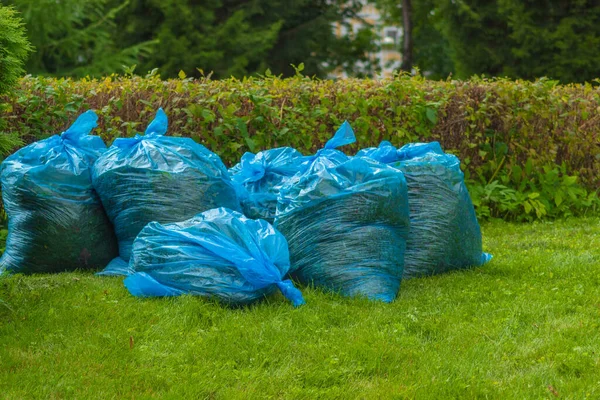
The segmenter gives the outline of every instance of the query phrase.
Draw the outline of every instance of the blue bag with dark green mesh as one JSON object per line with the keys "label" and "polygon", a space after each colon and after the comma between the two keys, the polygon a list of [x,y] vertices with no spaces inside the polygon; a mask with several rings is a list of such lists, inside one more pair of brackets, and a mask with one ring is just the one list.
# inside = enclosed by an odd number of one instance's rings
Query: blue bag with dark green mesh
{"label": "blue bag with dark green mesh", "polygon": [[259,152],[255,154],[247,152],[242,156],[240,163],[229,170],[235,183],[244,187],[246,196],[241,196],[241,204],[245,215],[251,218],[260,218],[272,223],[276,215],[277,197],[281,186],[301,169],[302,164],[307,161],[307,157],[302,155],[299,151],[289,147],[282,147]]}
{"label": "blue bag with dark green mesh", "polygon": [[97,126],[97,116],[92,110],[80,116],[71,127],[62,133],[28,145],[7,158],[1,165],[2,194],[8,219],[8,234],[5,251],[0,261],[0,274],[4,271],[25,273],[52,272],[80,269],[98,269],[104,267],[117,253],[117,244],[113,230],[100,201],[92,186],[91,171],[92,165],[100,155],[106,151],[106,146],[100,137],[90,135],[91,130]]}
{"label": "blue bag with dark green mesh", "polygon": [[350,158],[334,150],[328,150],[317,155],[306,170],[292,178],[282,189],[280,194],[275,225],[288,238],[291,261],[291,275],[301,282],[349,296],[359,296],[386,302],[394,301],[399,290],[403,272],[405,247],[409,229],[408,205],[406,183],[402,172],[378,162],[364,158]]}
{"label": "blue bag with dark green mesh", "polygon": [[115,229],[119,244],[119,256],[113,260],[101,274],[106,275],[129,275],[128,263],[133,242],[138,233],[150,222],[155,221],[162,223],[183,221],[203,211],[222,206],[239,211],[239,202],[236,190],[227,170],[219,156],[189,138],[164,136],[167,130],[167,116],[160,108],[155,118],[148,127],[144,135],[139,134],[132,138],[124,138],[116,139],[113,144],[96,162],[93,169],[93,184]]}
{"label": "blue bag with dark green mesh", "polygon": [[304,303],[301,292],[289,281],[284,278],[290,267],[288,247],[285,237],[264,220],[252,220],[235,211],[219,207],[197,215],[185,221],[171,224],[149,223],[139,234],[134,243],[130,263],[133,274],[125,279],[125,286],[135,296],[148,297],[177,296],[183,294],[190,294],[213,298],[230,305],[243,305],[252,303],[278,290],[296,306]]}
{"label": "blue bag with dark green mesh", "polygon": [[[284,185],[297,173],[306,168],[316,156],[304,156],[298,151],[290,147],[282,147],[262,151],[255,154],[247,152],[242,157],[239,163],[229,170],[235,183],[243,187],[241,199],[242,208],[245,215],[251,218],[261,218],[272,223],[275,219],[279,192]],[[323,148],[318,151],[316,155],[328,154],[334,158],[337,153],[336,148],[355,142],[355,137],[349,123],[345,121]]]}
{"label": "blue bag with dark green mesh", "polygon": [[456,156],[444,153],[438,142],[408,144],[398,149],[388,142],[382,142],[378,148],[363,149],[357,153],[357,157],[366,157],[383,162],[403,172],[407,182],[411,224],[405,259],[404,278],[437,274],[449,271],[473,267],[482,265],[491,259],[491,255],[483,252],[481,232],[469,194],[464,182],[464,175],[460,168],[460,161]]}

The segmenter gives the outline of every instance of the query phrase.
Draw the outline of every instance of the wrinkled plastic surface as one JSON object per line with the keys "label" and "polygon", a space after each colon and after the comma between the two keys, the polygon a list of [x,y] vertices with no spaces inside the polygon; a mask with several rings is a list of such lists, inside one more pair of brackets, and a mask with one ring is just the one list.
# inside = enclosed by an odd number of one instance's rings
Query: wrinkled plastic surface
{"label": "wrinkled plastic surface", "polygon": [[252,303],[271,294],[278,288],[296,307],[304,303],[301,292],[293,286],[291,281],[283,279],[290,266],[288,247],[285,237],[264,220],[252,220],[237,212],[222,208],[202,212],[187,221],[165,225],[155,222],[148,224],[140,233],[134,243],[130,263],[133,274],[125,279],[125,285],[132,295],[143,297],[174,296],[186,293],[214,298],[231,305],[242,305]]}
{"label": "wrinkled plastic surface", "polygon": [[7,158],[2,164],[1,170],[2,194],[8,219],[8,234],[5,252],[0,260],[0,273],[4,271],[26,273],[55,272],[78,269],[100,269],[117,254],[117,245],[113,230],[100,201],[92,186],[91,175],[91,165],[107,149],[101,138],[89,134],[96,125],[97,117],[92,110],[80,115],[71,127],[64,132],[26,146]]}
{"label": "wrinkled plastic surface", "polygon": [[189,138],[163,136],[167,129],[167,117],[161,108],[144,134],[129,138],[116,139],[114,143],[96,162],[93,169],[93,183],[114,226],[119,243],[119,257],[114,259],[100,275],[125,275],[129,274],[128,264],[133,240],[146,224],[152,221],[164,223],[183,221],[203,211],[222,206],[238,210],[239,203],[236,191],[225,166],[217,155]]}
{"label": "wrinkled plastic surface", "polygon": [[247,152],[242,157],[240,162],[229,170],[235,183],[244,187],[247,192],[242,195],[241,204],[245,215],[251,218],[262,218],[272,223],[276,215],[278,195],[282,187],[297,173],[306,169],[315,158],[322,156],[333,158],[341,154],[333,149],[355,142],[355,135],[349,123],[345,121],[323,148],[313,156],[304,156],[295,149],[288,147],[277,148],[264,151],[255,154]]}
{"label": "wrinkled plastic surface", "polygon": [[[322,150],[331,150],[350,144],[354,143],[356,140],[355,134],[348,121],[344,121],[340,127],[336,132],[332,138],[328,140]],[[319,151],[315,157],[319,156],[321,151]]]}
{"label": "wrinkled plastic surface", "polygon": [[378,147],[362,149],[355,155],[358,157],[368,157],[383,163],[389,163],[393,162],[398,161],[398,152],[397,148],[393,146],[390,142],[386,141],[382,141]]}
{"label": "wrinkled plastic surface", "polygon": [[277,198],[281,187],[289,178],[297,173],[308,159],[295,149],[288,147],[282,147],[259,152],[255,154],[247,152],[242,157],[240,162],[230,170],[234,182],[243,186],[249,194],[241,200],[242,208],[246,216],[256,219],[260,218],[272,223],[275,217],[277,204]]}
{"label": "wrinkled plastic surface", "polygon": [[386,302],[392,302],[398,293],[403,272],[405,243],[409,230],[409,220],[406,182],[402,173],[398,170],[366,158],[350,158],[337,153],[334,158],[323,156],[317,157],[305,172],[294,177],[282,190],[275,225],[288,239],[292,266],[291,275],[306,284],[311,284],[349,296],[362,296]]}
{"label": "wrinkled plastic surface", "polygon": [[365,149],[356,156],[366,156],[389,163],[389,165],[404,172],[408,186],[411,224],[411,229],[407,244],[404,272],[404,278],[437,274],[449,271],[473,267],[482,265],[491,259],[490,255],[482,252],[482,240],[480,228],[469,194],[464,182],[464,175],[460,168],[459,158],[449,154],[445,154],[438,142],[409,144],[397,149],[388,142],[383,142],[378,148]]}

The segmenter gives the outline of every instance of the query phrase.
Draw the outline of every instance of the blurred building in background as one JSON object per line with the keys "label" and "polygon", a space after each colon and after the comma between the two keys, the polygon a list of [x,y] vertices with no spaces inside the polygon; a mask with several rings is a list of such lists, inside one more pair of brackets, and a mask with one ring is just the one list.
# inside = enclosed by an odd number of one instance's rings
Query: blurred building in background
{"label": "blurred building in background", "polygon": [[[348,35],[356,35],[361,29],[370,28],[374,30],[380,39],[378,40],[379,52],[369,54],[369,58],[379,66],[379,70],[375,76],[379,78],[387,78],[392,77],[393,73],[398,70],[401,65],[402,60],[402,56],[399,50],[402,42],[402,28],[397,26],[392,26],[386,25],[380,12],[374,5],[369,4],[365,1],[363,8],[355,18],[339,23],[334,24],[334,32],[339,38]],[[340,69],[335,71],[331,75],[332,78],[347,78],[348,74]],[[357,65],[357,70],[361,71],[361,65]]]}

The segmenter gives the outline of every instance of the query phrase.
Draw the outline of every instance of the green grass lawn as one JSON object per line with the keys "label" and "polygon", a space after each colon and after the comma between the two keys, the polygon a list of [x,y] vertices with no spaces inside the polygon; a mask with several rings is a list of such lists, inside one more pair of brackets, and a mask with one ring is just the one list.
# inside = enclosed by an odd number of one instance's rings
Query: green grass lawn
{"label": "green grass lawn", "polygon": [[301,399],[324,398],[440,398],[543,399],[547,398],[600,399],[600,219],[590,219],[540,224],[516,225],[498,222],[483,225],[485,250],[495,254],[491,263],[479,269],[403,282],[400,295],[392,305],[340,297],[305,288],[306,306],[295,309],[279,295],[248,309],[228,309],[206,300],[188,296],[171,299],[138,299],[129,295],[119,278],[101,278],[85,273],[0,278],[0,398],[16,399],[27,398],[195,398],[282,398]]}

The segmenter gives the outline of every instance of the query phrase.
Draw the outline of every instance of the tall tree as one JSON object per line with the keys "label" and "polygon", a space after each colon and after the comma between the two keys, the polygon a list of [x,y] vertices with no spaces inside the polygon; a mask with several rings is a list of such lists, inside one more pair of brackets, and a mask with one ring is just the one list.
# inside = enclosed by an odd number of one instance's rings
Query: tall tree
{"label": "tall tree", "polygon": [[593,79],[600,75],[600,54],[597,50],[600,46],[600,4],[593,0],[560,1],[544,0],[501,0],[494,2],[483,0],[436,0],[438,11],[445,16],[437,22],[450,43],[458,77],[467,78],[474,74],[485,74],[489,76],[504,76],[529,79],[545,76],[565,82],[580,82]]}
{"label": "tall tree", "polygon": [[144,73],[157,67],[162,77],[175,77],[182,69],[187,75],[198,76],[200,69],[218,78],[233,76],[239,77],[263,72],[269,67],[274,74],[293,75],[295,71],[291,64],[304,64],[304,74],[325,77],[332,69],[341,69],[351,74],[371,74],[376,68],[368,53],[375,50],[375,35],[366,23],[363,29],[338,38],[333,31],[333,23],[348,24],[348,20],[356,18],[363,2],[358,0],[141,0],[6,0],[22,11],[29,30],[29,37],[38,50],[26,65],[29,73],[63,76],[101,75],[121,71],[123,65],[137,64],[137,72]]}
{"label": "tall tree", "polygon": [[444,16],[436,21],[439,28],[447,39],[451,49],[450,53],[454,62],[456,78],[467,78],[475,74],[485,73],[494,76],[502,74],[504,66],[511,62],[510,48],[506,43],[508,39],[508,30],[507,21],[499,16],[497,3],[484,0],[461,0],[457,2],[450,0],[436,0],[436,12]]}
{"label": "tall tree", "polygon": [[157,67],[162,77],[175,77],[182,69],[187,75],[198,76],[200,69],[218,78],[233,76],[239,77],[263,72],[269,67],[274,74],[293,75],[295,71],[291,64],[304,64],[306,74],[324,77],[331,69],[340,68],[352,73],[359,70],[367,73],[373,69],[367,54],[374,49],[374,35],[368,27],[344,37],[336,37],[331,24],[355,17],[362,5],[360,0],[131,0],[4,0],[22,12],[29,31],[29,37],[38,50],[26,65],[29,73],[63,76],[102,75],[121,71],[123,65],[137,64],[137,72],[144,73]]}
{"label": "tall tree", "polygon": [[125,48],[114,39],[115,26],[114,19],[129,2],[125,1],[114,7],[108,7],[108,0],[35,0],[5,0],[21,11],[26,23],[29,38],[37,50],[25,65],[28,72],[38,74],[44,74],[76,76],[107,74],[119,70],[123,64],[132,64],[149,52],[150,43],[139,42]]}
{"label": "tall tree", "polygon": [[[353,32],[348,21],[358,18],[358,14],[363,6],[363,1],[359,0],[259,0],[267,12],[263,17],[284,21],[276,43],[269,53],[268,64],[272,72],[286,76],[293,75],[295,71],[290,65],[303,63],[305,67],[304,74],[325,77],[330,70],[340,69],[351,75],[372,75],[375,71],[375,61],[369,57],[369,53],[375,51],[376,35],[368,24],[364,23],[363,28]],[[337,37],[332,27],[335,22],[345,26],[348,34]]]}
{"label": "tall tree", "polygon": [[402,4],[403,38],[403,49],[402,53],[403,57],[402,62],[401,69],[405,71],[411,71],[413,66],[413,46],[412,23],[412,9],[411,0],[402,0]]}
{"label": "tall tree", "polygon": [[263,72],[268,68],[275,74],[292,75],[296,72],[291,65],[305,64],[304,74],[324,76],[333,68],[353,69],[357,62],[368,63],[367,53],[374,48],[374,36],[369,28],[352,35],[337,38],[332,29],[332,23],[355,17],[362,5],[360,0],[215,0],[199,2],[188,0],[132,0],[126,11],[118,17],[119,42],[131,45],[143,41],[157,39],[160,43],[152,55],[139,66],[142,71],[158,67],[163,77],[174,77],[181,69],[188,75],[197,75],[196,67],[208,72],[212,71],[216,78],[246,75]]}
{"label": "tall tree", "polygon": [[[20,17],[15,9],[0,5],[0,95],[7,93],[24,72],[24,65],[25,61],[33,49],[26,37],[25,27]],[[4,120],[0,116],[0,160],[14,149],[23,143],[16,132],[4,132],[5,126]],[[0,101],[0,112],[4,107]]]}
{"label": "tall tree", "polygon": [[414,2],[410,0],[371,0],[379,9],[386,24],[402,26],[403,30],[403,45],[401,50],[403,57],[402,70],[410,71],[413,67],[417,67],[425,74],[434,79],[444,78],[453,72],[453,65],[450,55],[449,43],[438,26],[438,20],[444,17],[437,10],[438,0],[421,0]]}
{"label": "tall tree", "polygon": [[262,10],[247,1],[211,0],[202,2],[186,0],[132,0],[123,14],[118,16],[118,41],[130,47],[141,42],[155,40],[159,43],[150,56],[140,64],[139,69],[143,72],[158,67],[162,77],[174,77],[182,70],[189,75],[198,75],[198,69],[213,73],[216,78],[245,75],[266,67],[264,63],[266,55],[275,42],[282,23],[278,20],[268,21],[260,25],[252,24],[252,18]]}
{"label": "tall tree", "polygon": [[16,82],[19,77],[25,72],[24,67],[25,61],[33,49],[31,45],[27,39],[24,25],[16,10],[11,7],[7,7],[0,5],[0,94],[7,92]]}

